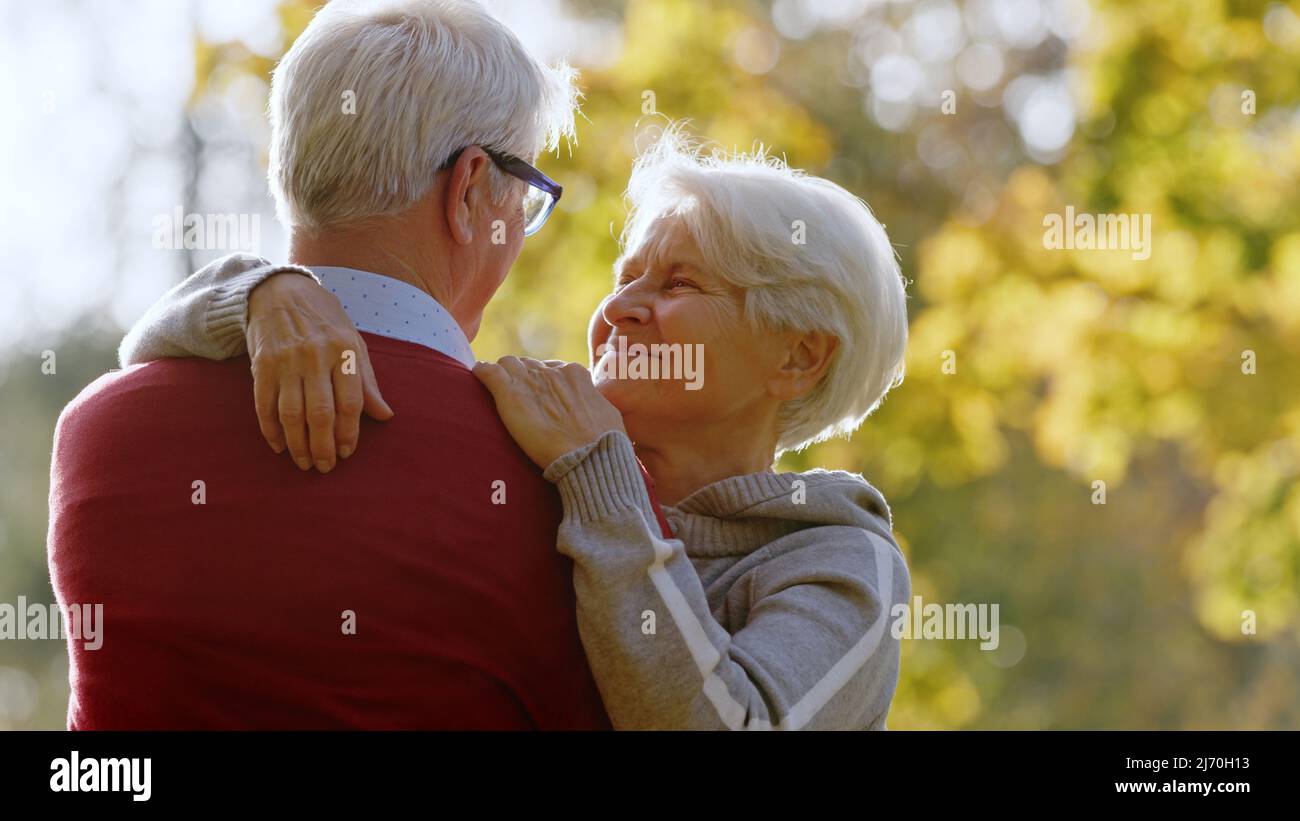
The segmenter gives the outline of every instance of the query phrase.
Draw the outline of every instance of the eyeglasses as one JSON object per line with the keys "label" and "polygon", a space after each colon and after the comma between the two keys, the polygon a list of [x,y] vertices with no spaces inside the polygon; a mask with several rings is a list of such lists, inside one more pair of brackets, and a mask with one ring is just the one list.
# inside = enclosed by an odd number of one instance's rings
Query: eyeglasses
{"label": "eyeglasses", "polygon": [[[480,147],[502,171],[527,183],[528,187],[523,199],[524,225],[524,235],[528,236],[537,232],[545,223],[558,202],[563,191],[562,187],[529,163],[515,156],[485,147]],[[445,170],[455,165],[466,148],[462,148],[454,153],[438,170]]]}

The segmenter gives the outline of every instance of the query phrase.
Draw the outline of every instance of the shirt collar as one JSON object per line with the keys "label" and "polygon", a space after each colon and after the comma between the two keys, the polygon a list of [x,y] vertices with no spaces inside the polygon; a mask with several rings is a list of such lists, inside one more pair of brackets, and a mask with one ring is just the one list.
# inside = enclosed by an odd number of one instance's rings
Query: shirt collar
{"label": "shirt collar", "polygon": [[428,294],[412,285],[390,277],[350,268],[330,266],[311,266],[312,270],[326,288],[338,297],[345,311],[358,330],[421,345],[442,353],[472,369],[475,363],[475,358],[463,331],[447,310]]}

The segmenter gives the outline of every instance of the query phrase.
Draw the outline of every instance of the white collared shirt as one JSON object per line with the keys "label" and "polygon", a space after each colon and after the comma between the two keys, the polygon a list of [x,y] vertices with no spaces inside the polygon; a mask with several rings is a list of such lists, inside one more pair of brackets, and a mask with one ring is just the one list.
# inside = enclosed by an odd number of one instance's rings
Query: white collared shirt
{"label": "white collared shirt", "polygon": [[447,310],[428,294],[412,285],[389,277],[355,269],[331,266],[312,266],[312,270],[324,286],[338,297],[345,311],[358,330],[418,344],[442,353],[471,369],[476,361],[464,332]]}

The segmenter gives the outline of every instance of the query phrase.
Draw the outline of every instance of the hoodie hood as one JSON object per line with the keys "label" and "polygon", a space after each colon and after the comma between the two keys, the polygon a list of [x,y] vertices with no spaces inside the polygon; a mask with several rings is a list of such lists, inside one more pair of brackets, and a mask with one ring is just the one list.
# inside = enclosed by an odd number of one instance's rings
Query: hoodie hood
{"label": "hoodie hood", "polygon": [[684,541],[688,555],[703,557],[744,555],[791,533],[810,528],[832,526],[862,528],[878,534],[893,543],[892,514],[883,495],[860,475],[843,471],[814,470],[801,473],[762,472],[731,477],[701,488],[676,505],[664,507],[665,515],[676,537]]}

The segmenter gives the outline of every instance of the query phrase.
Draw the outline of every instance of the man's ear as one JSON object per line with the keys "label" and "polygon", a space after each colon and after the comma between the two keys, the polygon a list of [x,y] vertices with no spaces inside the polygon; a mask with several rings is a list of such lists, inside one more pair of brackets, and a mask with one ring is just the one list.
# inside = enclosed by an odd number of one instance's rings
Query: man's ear
{"label": "man's ear", "polygon": [[486,201],[490,201],[489,188],[489,175],[491,159],[478,146],[468,146],[462,153],[449,171],[449,177],[445,193],[444,210],[450,235],[455,242],[462,245],[472,244],[474,237],[474,216]]}
{"label": "man's ear", "polygon": [[793,333],[788,337],[789,341],[785,361],[769,381],[769,389],[773,396],[783,401],[797,399],[809,393],[819,382],[833,360],[838,347],[838,339],[829,333],[818,331],[803,333]]}

